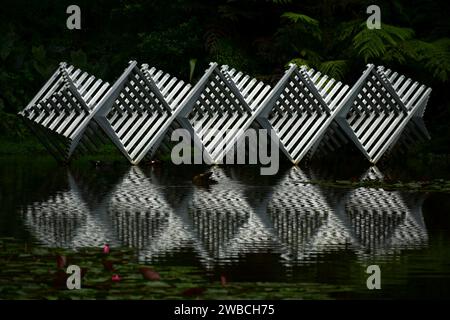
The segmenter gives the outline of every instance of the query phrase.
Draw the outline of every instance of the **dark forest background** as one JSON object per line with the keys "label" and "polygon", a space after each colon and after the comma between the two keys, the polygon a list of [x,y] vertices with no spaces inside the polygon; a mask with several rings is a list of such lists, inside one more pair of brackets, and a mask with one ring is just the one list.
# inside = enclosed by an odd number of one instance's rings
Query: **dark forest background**
{"label": "dark forest background", "polygon": [[[234,0],[196,1],[192,0],[116,1],[107,0],[89,1],[14,0],[0,2],[0,143],[30,140],[29,133],[16,115],[31,99],[57,67],[60,61],[67,61],[111,83],[122,73],[129,60],[134,59],[141,63],[147,63],[193,83],[202,75],[210,61],[227,64],[273,84],[281,77],[288,63],[306,64],[351,85],[361,74],[368,62],[389,67],[434,88],[425,116],[427,126],[432,136],[432,141],[421,148],[421,152],[449,154],[450,136],[450,1],[400,0],[395,1],[267,0]],[[369,31],[366,26],[367,14],[366,9],[371,3],[381,6],[382,29]],[[72,3],[81,7],[81,30],[68,30],[66,26],[67,14],[66,9]]]}

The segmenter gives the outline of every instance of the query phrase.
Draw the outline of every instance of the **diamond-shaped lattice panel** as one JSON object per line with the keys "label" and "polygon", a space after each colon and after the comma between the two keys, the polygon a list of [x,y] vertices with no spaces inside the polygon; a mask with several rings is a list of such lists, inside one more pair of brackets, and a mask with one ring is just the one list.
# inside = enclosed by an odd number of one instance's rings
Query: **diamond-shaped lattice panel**
{"label": "diamond-shaped lattice panel", "polygon": [[188,120],[194,131],[202,143],[209,161],[216,163],[222,162],[227,152],[233,147],[237,137],[241,132],[246,130],[251,123],[252,112],[228,75],[221,72],[216,63],[212,63],[210,67],[202,78],[193,89],[192,96],[186,102],[183,116]]}
{"label": "diamond-shaped lattice panel", "polygon": [[341,101],[348,90],[348,86],[344,86],[340,83],[311,69],[299,68],[292,64],[272,92],[273,99],[268,99],[259,116],[262,122],[266,118],[277,134],[281,143],[280,147],[289,159],[294,163],[300,162],[314,146],[318,144],[339,111],[341,107]]}
{"label": "diamond-shaped lattice panel", "polygon": [[[178,106],[173,104],[174,109],[166,102],[171,100],[169,96],[174,92],[170,91],[172,86],[167,85],[163,92],[168,97],[164,97],[160,89],[164,87],[165,81],[169,75],[164,75],[161,80],[161,72],[157,72],[153,69],[149,70],[147,65],[143,65],[140,70],[133,60],[115,84],[111,93],[104,101],[96,117],[98,122],[117,146],[132,164],[137,164],[147,155],[151,156],[159,145],[175,116],[174,110]],[[177,82],[173,77],[168,83]],[[158,81],[158,86],[154,81]]]}
{"label": "diamond-shaped lattice panel", "polygon": [[372,163],[376,163],[391,146],[397,141],[407,125],[414,118],[421,118],[431,90],[402,76],[398,77],[396,73],[391,75],[390,70],[385,72],[383,67],[376,68],[370,64],[367,69],[352,89],[351,93],[348,97],[339,120],[340,125],[363,153]]}
{"label": "diamond-shaped lattice panel", "polygon": [[52,155],[59,161],[68,161],[79,144],[81,151],[94,150],[98,146],[99,142],[103,142],[101,134],[94,123],[91,123],[91,119],[97,108],[98,104],[109,88],[109,84],[65,63],[61,63],[50,79],[24,110],[19,113],[37,136],[44,144]]}

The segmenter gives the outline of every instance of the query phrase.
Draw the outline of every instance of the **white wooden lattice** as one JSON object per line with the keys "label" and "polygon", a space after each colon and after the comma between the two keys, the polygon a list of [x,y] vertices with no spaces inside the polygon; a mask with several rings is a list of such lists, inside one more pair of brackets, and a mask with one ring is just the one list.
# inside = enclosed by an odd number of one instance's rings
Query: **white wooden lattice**
{"label": "white wooden lattice", "polygon": [[25,108],[19,113],[25,120],[28,125],[55,158],[61,161],[68,161],[79,145],[80,151],[93,150],[102,142],[102,137],[95,125],[91,120],[98,107],[98,103],[109,89],[109,84],[91,75],[63,62],[39,92]]}
{"label": "white wooden lattice", "polygon": [[[59,160],[66,161],[73,156],[76,149],[81,152],[92,151],[103,141],[104,132],[132,164],[137,164],[145,157],[152,157],[160,146],[164,152],[170,152],[170,142],[168,138],[173,130],[180,127],[188,130],[197,148],[204,150],[204,160],[210,163],[222,163],[225,157],[251,126],[258,126],[276,133],[282,151],[295,164],[311,154],[333,151],[349,140],[353,141],[369,161],[375,163],[394,149],[408,147],[420,139],[430,139],[422,117],[432,90],[394,72],[370,65],[350,91],[348,86],[312,69],[291,65],[282,78],[273,88],[239,71],[212,63],[204,75],[194,87],[161,71],[144,64],[139,68],[133,60],[113,86],[65,63],[61,63],[58,69],[25,109],[20,114],[53,155]],[[251,144],[250,149],[255,150],[255,146]]]}
{"label": "white wooden lattice", "polygon": [[96,114],[96,120],[127,159],[133,164],[137,164],[147,155],[152,156],[163,139],[169,127],[175,119],[180,100],[189,88],[181,81],[153,68],[149,69],[145,63],[140,69],[135,61],[131,61],[128,67],[114,85],[102,102],[99,110]]}
{"label": "white wooden lattice", "polygon": [[290,160],[294,163],[299,163],[311,150],[314,146],[318,144],[328,128],[339,112],[342,106],[341,102],[347,93],[349,88],[341,83],[327,76],[306,67],[299,68],[292,64],[274,90],[273,94],[276,99],[265,106],[265,110],[261,112],[261,117],[266,117],[279,136],[283,150]]}
{"label": "white wooden lattice", "polygon": [[383,67],[377,67],[369,64],[366,70],[352,89],[340,114],[337,119],[342,128],[371,163],[376,163],[383,155],[400,137],[407,124],[411,121],[419,122],[416,118],[421,119],[432,90],[397,73],[393,73],[389,70],[385,71]]}
{"label": "white wooden lattice", "polygon": [[266,129],[275,131],[280,142],[280,148],[293,163],[298,163],[317,145],[330,126],[340,109],[342,100],[348,91],[349,87],[327,76],[306,67],[299,68],[292,64],[283,77],[274,88],[233,69],[228,72],[252,111],[255,119],[260,126]]}
{"label": "white wooden lattice", "polygon": [[201,79],[193,88],[183,105],[180,114],[180,121],[183,123],[185,128],[191,126],[203,145],[205,153],[204,158],[213,163],[222,163],[226,154],[234,145],[237,137],[239,133],[244,131],[252,124],[252,111],[233,82],[229,79],[229,75],[222,72],[216,63],[212,63]]}
{"label": "white wooden lattice", "polygon": [[[239,91],[248,107],[251,111],[252,115],[248,122],[246,127],[239,131],[235,138],[235,143],[246,143],[244,141],[246,130],[251,126],[255,128],[260,128],[268,130],[271,129],[269,122],[264,119],[259,118],[258,115],[266,100],[269,99],[272,91],[272,87],[244,73],[233,68],[231,69],[226,65],[221,66],[221,71],[229,76],[229,78],[234,84],[237,90]],[[247,146],[247,151],[254,152],[258,152],[258,147],[251,144]],[[274,139],[269,130],[268,132],[271,138]],[[266,149],[266,146],[262,147]]]}

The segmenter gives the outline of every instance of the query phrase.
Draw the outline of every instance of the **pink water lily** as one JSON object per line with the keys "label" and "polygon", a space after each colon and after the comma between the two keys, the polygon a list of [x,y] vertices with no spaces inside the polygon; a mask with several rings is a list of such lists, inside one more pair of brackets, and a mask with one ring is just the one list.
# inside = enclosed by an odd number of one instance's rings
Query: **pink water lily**
{"label": "pink water lily", "polygon": [[57,261],[57,268],[64,268],[66,265],[67,264],[67,260],[66,256],[60,255],[58,255],[56,259]]}
{"label": "pink water lily", "polygon": [[145,279],[153,281],[160,281],[161,279],[161,278],[158,272],[154,271],[152,268],[146,267],[140,267],[139,270]]}
{"label": "pink water lily", "polygon": [[220,277],[220,281],[222,286],[226,286],[227,283],[226,276],[222,274]]}
{"label": "pink water lily", "polygon": [[112,275],[111,280],[115,282],[117,282],[121,281],[121,277],[117,274],[113,274],[115,275]]}

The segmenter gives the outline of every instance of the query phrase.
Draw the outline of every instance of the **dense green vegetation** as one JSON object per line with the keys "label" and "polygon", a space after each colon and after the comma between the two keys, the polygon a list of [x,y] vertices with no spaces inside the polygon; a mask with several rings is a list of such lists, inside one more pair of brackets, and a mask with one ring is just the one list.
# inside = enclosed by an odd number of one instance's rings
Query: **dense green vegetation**
{"label": "dense green vegetation", "polygon": [[[309,65],[350,84],[360,75],[366,63],[381,64],[399,71],[434,88],[426,115],[426,121],[433,139],[421,152],[448,153],[450,144],[450,99],[447,91],[450,78],[450,23],[448,17],[450,6],[449,1],[402,0],[386,1],[274,0],[238,0],[198,1],[193,0],[115,1],[100,0],[94,1],[80,0],[76,2],[81,8],[82,30],[70,30],[66,29],[66,8],[73,1],[44,1],[8,0],[2,2],[0,13],[0,135],[3,141],[23,141],[29,138],[29,133],[16,116],[17,111],[24,107],[55,69],[60,61],[66,61],[111,82],[118,77],[130,59],[145,62],[192,82],[200,77],[210,61],[216,61],[245,71],[269,83],[277,82],[288,62]],[[382,25],[381,30],[368,30],[365,25],[367,5],[375,3],[381,7]]]}

